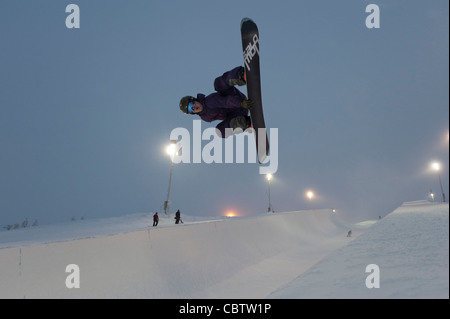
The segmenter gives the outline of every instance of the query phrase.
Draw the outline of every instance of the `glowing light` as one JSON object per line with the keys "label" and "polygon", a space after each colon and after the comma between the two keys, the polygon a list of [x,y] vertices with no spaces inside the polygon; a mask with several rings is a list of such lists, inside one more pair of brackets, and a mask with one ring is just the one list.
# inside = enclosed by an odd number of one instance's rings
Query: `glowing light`
{"label": "glowing light", "polygon": [[171,143],[171,144],[168,145],[166,149],[166,153],[170,156],[173,156],[175,154],[176,150],[176,145]]}
{"label": "glowing light", "polygon": [[441,170],[440,169],[440,164],[437,162],[433,162],[431,165],[432,169],[433,169],[437,171]]}
{"label": "glowing light", "polygon": [[231,217],[229,218],[233,217],[237,217],[239,215],[234,211],[230,211],[232,210],[228,211],[227,211],[225,215],[227,217]]}
{"label": "glowing light", "polygon": [[306,194],[309,199],[311,200],[314,195],[315,194],[311,191],[308,191]]}

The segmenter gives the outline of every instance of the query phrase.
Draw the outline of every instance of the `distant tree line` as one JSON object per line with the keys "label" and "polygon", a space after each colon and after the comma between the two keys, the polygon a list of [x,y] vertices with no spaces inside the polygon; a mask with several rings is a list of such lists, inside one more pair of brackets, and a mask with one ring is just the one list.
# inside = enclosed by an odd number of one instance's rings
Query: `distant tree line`
{"label": "distant tree line", "polygon": [[[20,223],[8,224],[10,225],[3,226],[4,229],[9,230],[14,229],[25,228],[30,227],[29,224],[28,220],[26,217],[25,220]],[[38,226],[38,220],[36,219],[31,225],[31,227],[33,227]],[[71,221],[75,221],[77,220],[76,217],[72,217],[71,220]],[[85,219],[83,215],[80,219],[80,220],[84,220]]]}
{"label": "distant tree line", "polygon": [[[25,218],[25,220],[20,223],[16,223],[4,226],[3,227],[4,229],[9,230],[13,229],[24,228],[29,227],[29,223],[27,218]],[[31,225],[31,227],[39,226],[38,225],[38,220],[36,219]]]}

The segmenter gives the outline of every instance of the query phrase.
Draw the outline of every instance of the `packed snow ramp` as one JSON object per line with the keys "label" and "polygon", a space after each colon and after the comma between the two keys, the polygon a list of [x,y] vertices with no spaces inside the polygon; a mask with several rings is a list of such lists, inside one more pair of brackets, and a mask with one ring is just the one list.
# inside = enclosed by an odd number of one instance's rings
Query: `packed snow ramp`
{"label": "packed snow ramp", "polygon": [[449,298],[449,205],[445,203],[431,203],[426,201],[406,202],[352,242],[330,254],[286,286],[272,293],[269,298],[387,298],[391,299],[400,298]]}
{"label": "packed snow ramp", "polygon": [[345,245],[355,237],[346,237],[350,226],[344,224],[329,210],[308,211],[276,214],[247,218],[232,218],[224,220],[177,225],[172,227],[159,227],[107,236],[13,247],[0,249],[0,298],[262,298],[291,281],[331,252]]}

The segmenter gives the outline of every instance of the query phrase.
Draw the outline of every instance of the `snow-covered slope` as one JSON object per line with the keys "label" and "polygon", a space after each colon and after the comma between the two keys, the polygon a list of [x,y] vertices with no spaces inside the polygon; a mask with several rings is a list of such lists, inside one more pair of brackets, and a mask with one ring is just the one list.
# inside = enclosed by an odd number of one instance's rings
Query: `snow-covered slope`
{"label": "snow-covered slope", "polygon": [[[346,238],[348,226],[340,222],[330,210],[318,210],[222,220],[185,223],[181,225],[173,225],[173,220],[161,219],[161,227],[148,227],[142,230],[106,236],[93,237],[93,230],[88,232],[89,238],[47,243],[31,244],[0,249],[0,297],[27,298],[39,297],[88,298],[253,298],[264,297],[281,285],[286,284],[332,251],[346,244],[354,238]],[[65,272],[68,264],[77,264],[80,270],[80,288],[67,289],[65,281],[70,274]],[[113,227],[104,225],[110,232]],[[76,238],[72,232],[68,238]],[[57,240],[63,240],[61,233]],[[146,220],[145,225],[151,224]]]}
{"label": "snow-covered slope", "polygon": [[[449,204],[434,204],[424,201],[404,204],[371,228],[365,233],[344,247],[335,251],[290,283],[271,294],[269,298],[449,298]],[[366,278],[370,286],[375,282],[373,278],[375,274],[374,270],[365,268],[374,264],[378,266],[379,282],[379,288],[366,288]]]}
{"label": "snow-covered slope", "polygon": [[[117,217],[103,218],[88,220],[79,220],[63,223],[51,224],[43,225],[36,227],[21,228],[8,231],[0,231],[0,248],[5,248],[15,246],[21,246],[42,243],[46,243],[96,237],[113,235],[140,230],[145,230],[152,226],[153,222],[152,217],[153,214],[147,213],[137,213]],[[188,216],[182,215],[184,222],[191,223],[214,220],[209,217]],[[161,216],[158,228],[175,226],[173,216],[170,218]],[[225,217],[218,217],[217,220],[223,220]]]}
{"label": "snow-covered slope", "polygon": [[[406,203],[380,221],[369,226],[345,224],[330,210],[322,210],[281,213],[253,217],[200,221],[185,219],[183,225],[174,225],[173,220],[161,218],[159,227],[151,227],[151,214],[137,214],[109,220],[81,221],[62,226],[56,225],[0,233],[0,280],[0,298],[266,298],[449,298],[449,245],[448,204],[434,204],[426,202]],[[380,271],[380,288],[367,288],[365,282],[370,273],[365,273],[368,264],[377,264]],[[80,288],[67,289],[66,280],[74,275],[65,268],[72,264],[79,266]],[[346,237],[351,228],[353,237]]]}

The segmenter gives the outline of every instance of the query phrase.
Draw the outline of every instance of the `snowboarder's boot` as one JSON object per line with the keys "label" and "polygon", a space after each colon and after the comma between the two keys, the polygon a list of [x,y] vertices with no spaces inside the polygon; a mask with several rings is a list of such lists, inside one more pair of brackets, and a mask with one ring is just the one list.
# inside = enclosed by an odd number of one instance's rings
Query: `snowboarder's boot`
{"label": "snowboarder's boot", "polygon": [[247,128],[251,127],[251,121],[250,116],[239,116],[230,120],[230,127],[234,130],[238,128],[241,128],[244,132]]}

